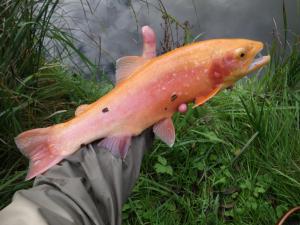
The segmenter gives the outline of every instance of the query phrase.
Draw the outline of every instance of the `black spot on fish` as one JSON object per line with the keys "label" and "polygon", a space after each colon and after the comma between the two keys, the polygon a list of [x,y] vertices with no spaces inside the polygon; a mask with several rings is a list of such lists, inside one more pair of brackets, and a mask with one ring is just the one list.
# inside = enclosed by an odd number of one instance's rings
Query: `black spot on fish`
{"label": "black spot on fish", "polygon": [[102,109],[103,114],[104,113],[109,112],[109,109],[106,107]]}
{"label": "black spot on fish", "polygon": [[166,111],[169,109],[166,107],[163,109]]}
{"label": "black spot on fish", "polygon": [[174,93],[171,97],[171,101],[175,101],[177,99],[177,95],[175,94]]}

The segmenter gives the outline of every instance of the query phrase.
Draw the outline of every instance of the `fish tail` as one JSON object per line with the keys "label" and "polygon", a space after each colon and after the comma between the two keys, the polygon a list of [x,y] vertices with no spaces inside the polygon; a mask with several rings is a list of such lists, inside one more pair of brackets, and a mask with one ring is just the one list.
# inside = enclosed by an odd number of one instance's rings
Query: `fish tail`
{"label": "fish tail", "polygon": [[51,167],[56,164],[64,158],[64,156],[58,154],[60,145],[56,144],[59,143],[56,139],[52,134],[52,127],[48,127],[46,128],[40,128],[26,131],[22,133],[15,138],[15,142],[17,146],[24,155],[30,159],[29,169],[27,174],[26,179],[27,180],[31,179],[40,174],[44,172]]}

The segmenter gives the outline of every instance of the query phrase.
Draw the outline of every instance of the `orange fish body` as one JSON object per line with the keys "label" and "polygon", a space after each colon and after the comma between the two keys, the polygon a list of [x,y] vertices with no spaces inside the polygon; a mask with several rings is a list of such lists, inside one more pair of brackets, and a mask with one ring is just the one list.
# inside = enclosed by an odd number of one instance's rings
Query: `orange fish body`
{"label": "orange fish body", "polygon": [[92,104],[80,107],[77,111],[77,116],[66,122],[46,128],[35,129],[21,133],[15,140],[20,150],[32,160],[27,178],[29,179],[43,172],[67,156],[79,149],[82,144],[86,144],[103,137],[102,145],[124,158],[130,144],[130,138],[139,134],[145,129],[153,125],[154,133],[171,147],[175,140],[175,133],[171,118],[180,104],[195,101],[195,106],[202,104],[223,89],[231,85],[242,77],[266,64],[269,60],[269,55],[254,61],[255,56],[260,52],[263,46],[260,42],[242,39],[216,39],[187,45],[155,58],[147,60],[140,57],[125,57],[117,61],[117,76],[121,80],[113,90]]}

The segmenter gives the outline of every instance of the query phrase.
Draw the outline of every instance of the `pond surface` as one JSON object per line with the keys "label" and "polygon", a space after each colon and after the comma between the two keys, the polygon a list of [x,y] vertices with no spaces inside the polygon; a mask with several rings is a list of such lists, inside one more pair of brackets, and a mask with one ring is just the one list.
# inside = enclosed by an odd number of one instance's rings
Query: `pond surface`
{"label": "pond surface", "polygon": [[[141,48],[141,41],[139,33],[141,26],[146,25],[150,25],[157,33],[159,44],[158,43],[159,52],[173,47],[184,42],[184,30],[187,29],[191,31],[191,36],[195,37],[200,34],[199,40],[227,37],[246,38],[260,40],[266,43],[270,43],[273,37],[275,24],[276,23],[278,30],[282,37],[283,23],[283,5],[281,0],[176,0],[134,0],[130,1],[112,0],[65,0],[60,2],[53,21],[56,25],[65,29],[77,39],[76,45],[89,59],[107,72],[113,75],[113,62],[118,58],[127,55],[133,55],[140,54]],[[289,32],[289,38],[292,39],[294,32],[299,34],[300,28],[300,2],[297,0],[290,0],[285,2],[285,6],[287,14]],[[73,60],[65,59],[68,64],[77,66],[87,72],[84,65],[78,57],[74,56]]]}

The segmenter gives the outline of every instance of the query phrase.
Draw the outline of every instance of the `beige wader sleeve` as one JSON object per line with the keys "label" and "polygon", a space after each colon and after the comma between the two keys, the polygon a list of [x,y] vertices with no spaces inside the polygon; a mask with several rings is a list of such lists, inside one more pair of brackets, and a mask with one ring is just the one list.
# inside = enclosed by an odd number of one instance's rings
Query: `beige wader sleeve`
{"label": "beige wader sleeve", "polygon": [[12,203],[5,208],[0,213],[0,225],[72,225],[76,224],[80,225],[121,224],[121,218],[122,206],[128,197],[138,177],[144,152],[151,147],[153,139],[152,131],[148,130],[139,136],[134,138],[128,153],[124,161],[113,156],[109,151],[97,147],[97,143],[88,145],[49,170],[44,174],[37,177],[32,188],[27,190],[22,190],[15,193]]}

